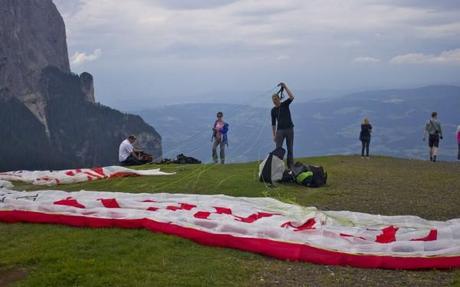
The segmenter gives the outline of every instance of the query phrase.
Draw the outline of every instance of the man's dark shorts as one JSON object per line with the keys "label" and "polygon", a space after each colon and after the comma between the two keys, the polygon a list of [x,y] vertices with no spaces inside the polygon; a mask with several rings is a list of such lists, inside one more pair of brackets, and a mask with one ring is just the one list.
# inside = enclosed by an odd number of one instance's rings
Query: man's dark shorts
{"label": "man's dark shorts", "polygon": [[429,146],[430,148],[434,147],[438,148],[439,146],[439,139],[440,139],[439,135],[429,135]]}

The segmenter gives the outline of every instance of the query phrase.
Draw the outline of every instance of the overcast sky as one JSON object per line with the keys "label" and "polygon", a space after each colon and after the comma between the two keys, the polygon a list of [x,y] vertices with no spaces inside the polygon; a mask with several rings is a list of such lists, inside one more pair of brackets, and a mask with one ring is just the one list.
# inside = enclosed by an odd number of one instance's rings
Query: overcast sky
{"label": "overcast sky", "polygon": [[85,71],[92,73],[95,79],[96,99],[105,104],[124,110],[129,110],[173,103],[213,101],[231,102],[246,99],[253,101],[280,81],[285,81],[302,98],[322,96],[325,91],[344,92],[369,89],[415,87],[432,84],[460,84],[460,1],[404,0],[373,1],[359,0],[239,0],[54,0],[66,23],[68,45],[72,71],[79,73]]}

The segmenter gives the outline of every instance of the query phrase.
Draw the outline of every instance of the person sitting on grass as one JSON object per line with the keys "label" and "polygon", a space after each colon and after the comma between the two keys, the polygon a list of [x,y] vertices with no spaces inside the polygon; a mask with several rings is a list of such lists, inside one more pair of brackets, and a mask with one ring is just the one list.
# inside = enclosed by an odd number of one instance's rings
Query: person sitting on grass
{"label": "person sitting on grass", "polygon": [[150,155],[146,154],[139,150],[136,150],[133,145],[136,141],[136,137],[133,135],[131,135],[121,143],[119,147],[119,161],[121,166],[126,166],[141,165],[152,161],[152,157]]}

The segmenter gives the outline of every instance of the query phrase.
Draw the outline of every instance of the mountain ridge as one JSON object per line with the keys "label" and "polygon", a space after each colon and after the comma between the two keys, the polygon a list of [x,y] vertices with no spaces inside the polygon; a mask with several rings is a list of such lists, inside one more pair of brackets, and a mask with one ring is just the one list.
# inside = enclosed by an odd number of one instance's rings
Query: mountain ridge
{"label": "mountain ridge", "polygon": [[[340,154],[355,154],[360,152],[359,131],[360,123],[364,117],[369,117],[374,127],[374,135],[371,144],[371,153],[398,157],[422,159],[426,157],[426,143],[422,142],[424,124],[429,118],[432,111],[438,111],[445,130],[445,139],[441,143],[441,159],[455,160],[457,146],[453,135],[457,126],[460,122],[460,115],[453,107],[460,106],[460,87],[447,85],[433,85],[412,89],[392,89],[355,93],[336,98],[303,102],[297,100],[303,96],[294,92],[296,98],[291,107],[295,128],[295,156],[310,156]],[[217,111],[224,111],[224,117],[230,124],[229,138],[230,142],[229,153],[229,161],[239,162],[260,159],[273,148],[271,137],[270,108],[255,107],[247,105],[203,103],[166,106],[137,112],[150,123],[155,125],[164,136],[164,149],[167,157],[173,157],[181,151],[206,161],[210,161],[210,130]],[[270,103],[269,94],[266,101]]]}

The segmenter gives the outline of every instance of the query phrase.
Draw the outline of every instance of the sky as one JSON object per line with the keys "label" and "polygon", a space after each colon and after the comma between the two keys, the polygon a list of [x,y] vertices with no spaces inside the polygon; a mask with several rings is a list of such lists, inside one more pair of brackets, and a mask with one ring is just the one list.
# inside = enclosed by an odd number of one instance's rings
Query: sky
{"label": "sky", "polygon": [[282,0],[53,0],[65,20],[69,53],[72,71],[79,73],[87,71],[95,77],[96,101],[126,111],[172,104],[196,102],[254,103],[260,101],[270,101],[270,92],[279,81],[286,82],[300,100],[344,94],[354,91],[394,88],[409,88],[435,84],[460,84],[460,1],[404,0]]}

